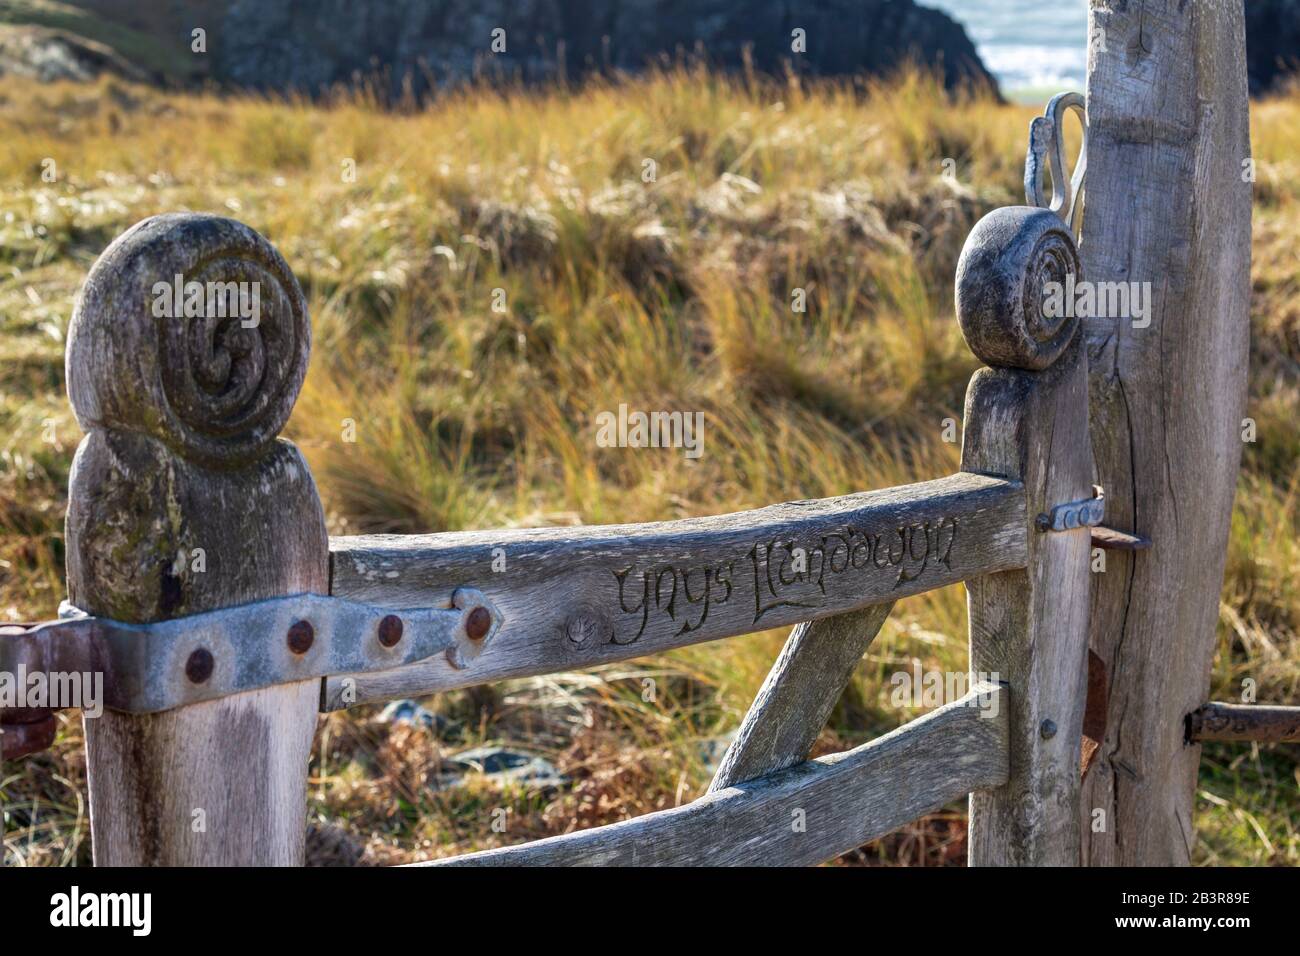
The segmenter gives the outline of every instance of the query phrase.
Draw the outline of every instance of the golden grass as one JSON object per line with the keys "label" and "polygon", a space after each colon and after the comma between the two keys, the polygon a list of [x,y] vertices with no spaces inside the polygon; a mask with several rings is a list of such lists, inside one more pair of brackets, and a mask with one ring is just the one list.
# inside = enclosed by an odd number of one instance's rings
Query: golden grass
{"label": "golden grass", "polygon": [[[335,533],[662,519],[893,485],[951,472],[958,447],[943,440],[945,419],[959,420],[965,383],[975,364],[950,317],[954,260],[971,225],[993,206],[1018,201],[1029,109],[944,94],[931,77],[909,72],[886,83],[800,87],[746,82],[686,69],[565,92],[466,91],[419,111],[381,113],[364,91],[324,104],[169,94],[117,84],[37,86],[9,80],[0,109],[0,187],[5,198],[0,279],[0,615],[15,619],[51,616],[62,593],[61,512],[76,430],[62,394],[62,341],[76,287],[97,252],[132,221],[157,212],[196,208],[237,217],[269,236],[290,262],[308,295],[315,331],[314,361],[289,431],[310,458]],[[562,675],[426,701],[449,722],[439,735],[375,722],[368,708],[324,720],[312,774],[313,858],[322,862],[387,862],[436,856],[609,821],[690,800],[707,784],[707,752],[739,719],[784,637],[770,632],[580,675]],[[1247,449],[1225,584],[1214,693],[1235,697],[1245,676],[1257,681],[1260,699],[1295,703],[1300,666],[1296,467],[1300,458],[1295,227],[1298,97],[1256,103],[1257,206],[1252,404],[1261,439]],[[1196,858],[1222,863],[1300,863],[1300,817],[1294,749],[1206,751]],[[965,596],[959,587],[902,602],[832,718],[823,747],[850,746],[915,714],[888,706],[888,675],[902,668],[965,669]],[[35,865],[87,860],[79,729],[69,718],[55,751],[7,768],[6,855]],[[476,782],[450,791],[429,786],[445,750],[500,740],[548,754],[575,783],[555,795]],[[634,408],[705,412],[705,455],[596,447],[595,414],[624,402]],[[963,821],[957,808],[845,861],[939,864],[963,860]],[[490,809],[508,808],[508,833],[490,831]],[[54,159],[58,181],[41,181],[44,160]]]}

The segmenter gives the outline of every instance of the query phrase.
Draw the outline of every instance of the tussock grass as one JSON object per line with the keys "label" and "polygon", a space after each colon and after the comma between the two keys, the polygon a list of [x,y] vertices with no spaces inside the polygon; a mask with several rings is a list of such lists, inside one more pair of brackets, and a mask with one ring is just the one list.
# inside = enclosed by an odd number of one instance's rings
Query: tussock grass
{"label": "tussock grass", "polygon": [[[945,92],[922,72],[870,84],[788,87],[683,70],[566,91],[465,90],[426,108],[381,113],[364,89],[323,103],[160,93],[108,81],[90,86],[8,84],[0,109],[0,567],[0,615],[13,620],[52,616],[63,592],[61,522],[69,461],[79,437],[62,393],[62,342],[76,287],[93,258],[121,229],[151,213],[194,208],[238,217],[270,237],[293,267],[308,296],[316,335],[311,369],[288,432],[310,458],[334,533],[657,520],[900,484],[953,471],[958,447],[943,440],[945,419],[959,420],[965,384],[975,365],[952,320],[952,269],[969,227],[993,206],[1018,201],[1029,109]],[[440,731],[379,723],[370,707],[324,719],[313,764],[311,857],[318,863],[393,862],[443,855],[620,819],[692,800],[775,656],[785,633],[769,632],[585,673],[525,681],[425,701],[444,718]],[[1255,104],[1257,191],[1252,409],[1260,440],[1247,447],[1223,597],[1214,695],[1235,698],[1249,676],[1262,700],[1296,702],[1300,669],[1296,464],[1300,458],[1295,159],[1300,98]],[[1196,859],[1224,863],[1300,863],[1295,748],[1206,750]],[[902,601],[838,707],[819,749],[850,747],[917,714],[889,705],[889,676],[900,669],[965,669],[965,595],[957,587]],[[6,855],[31,865],[88,861],[80,729],[67,714],[56,750],[6,768]],[[445,754],[480,742],[504,742],[546,754],[573,782],[554,794],[474,780],[463,788],[436,787]],[[705,412],[705,455],[596,447],[595,415],[619,407]],[[957,806],[845,859],[851,863],[943,864],[964,860],[964,817]],[[507,833],[490,829],[494,808],[507,809]],[[55,160],[57,182],[41,181],[43,160]]]}

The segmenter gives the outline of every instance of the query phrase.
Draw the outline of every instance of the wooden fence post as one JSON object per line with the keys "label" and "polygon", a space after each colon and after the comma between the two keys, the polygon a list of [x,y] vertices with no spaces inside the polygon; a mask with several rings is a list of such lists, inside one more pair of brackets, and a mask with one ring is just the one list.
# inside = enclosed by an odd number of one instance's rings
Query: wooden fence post
{"label": "wooden fence post", "polygon": [[1165,865],[1189,863],[1194,840],[1192,801],[1201,748],[1184,743],[1184,717],[1206,700],[1241,442],[1248,362],[1251,183],[1243,7],[1240,0],[1118,2],[1091,0],[1088,85],[1088,168],[1081,252],[1090,280],[1122,284],[1144,297],[1146,311],[1085,321],[1090,371],[1091,433],[1099,480],[1107,490],[1107,525],[1151,539],[1147,552],[1108,552],[1105,573],[1096,575],[1090,641],[1109,673],[1109,702],[1104,742],[1084,789],[1085,859],[1092,864]]}
{"label": "wooden fence post", "polygon": [[1076,517],[1059,522],[1073,530],[1043,530],[1040,516],[1051,519],[1054,507],[1092,499],[1092,462],[1088,442],[1087,367],[1076,317],[1045,318],[1041,312],[1050,281],[1066,285],[1068,273],[1080,278],[1078,254],[1067,226],[1053,212],[1028,206],[997,209],[974,226],[957,269],[957,310],[965,337],[975,354],[994,367],[976,371],[967,390],[962,455],[962,470],[1022,480],[1026,495],[1027,567],[980,577],[967,583],[970,626],[970,669],[977,680],[1002,680],[1010,689],[1010,775],[1006,786],[970,795],[970,865],[1077,865],[1079,858],[1078,807],[1080,748],[1085,696],[1089,576],[1089,532]]}
{"label": "wooden fence post", "polygon": [[[291,411],[309,362],[310,325],[301,290],[282,258],[262,236],[232,220],[189,214],[152,217],[132,227],[105,250],[86,279],[70,327],[67,354],[67,391],[85,435],[72,466],[67,521],[67,572],[70,601],[86,612],[126,622],[152,622],[296,592],[328,593],[328,541],[320,503],[308,467],[295,446],[276,438]],[[97,865],[294,865],[303,860],[307,764],[319,706],[320,680],[307,680],[148,715],[107,712],[85,723],[94,857]],[[215,308],[212,283],[241,283],[238,315]],[[223,665],[191,656],[182,680]]]}

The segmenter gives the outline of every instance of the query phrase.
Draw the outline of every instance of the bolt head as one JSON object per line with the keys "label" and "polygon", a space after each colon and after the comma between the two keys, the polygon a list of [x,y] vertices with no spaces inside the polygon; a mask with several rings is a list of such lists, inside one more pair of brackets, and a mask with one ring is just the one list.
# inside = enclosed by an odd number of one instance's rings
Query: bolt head
{"label": "bolt head", "polygon": [[1057,725],[1050,719],[1044,719],[1040,726],[1040,733],[1043,739],[1047,740],[1053,738],[1057,732]]}
{"label": "bolt head", "polygon": [[391,648],[397,645],[402,639],[404,626],[400,617],[390,614],[381,619],[378,628],[378,639],[381,645],[386,648]]}
{"label": "bolt head", "polygon": [[301,620],[293,623],[288,630],[287,637],[288,646],[293,653],[301,655],[306,653],[312,646],[314,642],[314,629],[310,622],[305,620]]}
{"label": "bolt head", "polygon": [[188,657],[185,668],[186,678],[195,685],[205,683],[212,675],[214,668],[214,659],[210,651],[205,648],[197,648]]}
{"label": "bolt head", "polygon": [[482,640],[487,634],[490,629],[492,621],[490,612],[485,608],[480,606],[474,608],[467,617],[465,626],[468,637],[474,641]]}

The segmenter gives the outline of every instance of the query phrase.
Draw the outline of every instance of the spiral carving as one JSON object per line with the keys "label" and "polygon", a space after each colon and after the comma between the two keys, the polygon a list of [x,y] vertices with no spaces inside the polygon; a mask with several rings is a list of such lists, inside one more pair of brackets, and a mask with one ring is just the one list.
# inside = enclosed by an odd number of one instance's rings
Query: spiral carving
{"label": "spiral carving", "polygon": [[236,466],[261,456],[287,421],[306,372],[310,348],[310,323],[303,295],[287,264],[266,239],[240,222],[213,216],[185,214],[154,217],[139,223],[114,241],[96,262],[86,280],[70,327],[67,360],[68,391],[81,426],[142,432],[160,440],[182,456],[211,467]]}
{"label": "spiral carving", "polygon": [[[1049,210],[1023,206],[997,208],[978,222],[967,239],[958,263],[956,282],[956,306],[961,330],[972,351],[989,366],[1043,370],[1058,359],[1074,339],[1081,323],[1068,303],[1068,290],[1083,279],[1082,266],[1073,237],[1061,219]],[[1061,291],[1059,314],[1051,315],[1046,307],[1053,282]]]}

